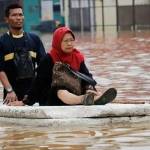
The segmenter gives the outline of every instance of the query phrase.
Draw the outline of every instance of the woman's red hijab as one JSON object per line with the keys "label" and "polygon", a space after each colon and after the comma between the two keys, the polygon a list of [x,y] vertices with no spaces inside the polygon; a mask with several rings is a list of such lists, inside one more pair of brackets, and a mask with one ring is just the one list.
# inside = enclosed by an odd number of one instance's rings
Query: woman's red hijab
{"label": "woman's red hijab", "polygon": [[53,35],[52,43],[52,47],[49,52],[49,54],[50,54],[52,58],[54,63],[59,62],[57,61],[61,62],[60,61],[62,62],[70,65],[72,69],[77,70],[79,70],[81,62],[85,61],[84,60],[84,57],[78,50],[74,48],[72,52],[68,54],[69,53],[64,53],[61,48],[61,43],[63,38],[65,34],[69,32],[69,34],[70,32],[75,40],[75,37],[72,31],[67,27],[61,27],[57,29],[56,29]]}

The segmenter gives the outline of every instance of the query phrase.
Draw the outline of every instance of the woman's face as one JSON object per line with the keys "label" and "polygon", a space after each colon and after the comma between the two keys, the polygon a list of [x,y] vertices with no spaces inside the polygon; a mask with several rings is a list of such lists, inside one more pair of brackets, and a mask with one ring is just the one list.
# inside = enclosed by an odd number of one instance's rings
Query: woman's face
{"label": "woman's face", "polygon": [[74,45],[74,41],[75,41],[71,33],[66,33],[63,38],[61,44],[61,48],[63,52],[68,53],[72,52],[73,50]]}

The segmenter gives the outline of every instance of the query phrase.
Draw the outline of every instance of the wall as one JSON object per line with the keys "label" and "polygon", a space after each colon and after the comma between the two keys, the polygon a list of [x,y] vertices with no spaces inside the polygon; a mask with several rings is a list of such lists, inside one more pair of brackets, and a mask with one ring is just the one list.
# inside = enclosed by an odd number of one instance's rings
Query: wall
{"label": "wall", "polygon": [[30,31],[32,30],[32,26],[39,24],[41,19],[40,6],[40,0],[23,0],[24,16],[25,16],[24,27],[25,31]]}

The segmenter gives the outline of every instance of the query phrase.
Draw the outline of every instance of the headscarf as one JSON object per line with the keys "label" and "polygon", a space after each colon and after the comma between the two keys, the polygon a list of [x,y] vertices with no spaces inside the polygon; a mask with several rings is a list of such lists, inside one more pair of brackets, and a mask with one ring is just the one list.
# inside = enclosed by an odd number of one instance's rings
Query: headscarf
{"label": "headscarf", "polygon": [[62,62],[68,64],[69,64],[72,69],[77,70],[79,71],[81,62],[85,61],[84,60],[84,57],[79,50],[78,50],[74,48],[72,52],[68,53],[63,52],[61,48],[61,43],[65,34],[67,33],[71,33],[74,39],[75,39],[75,37],[72,31],[67,27],[61,27],[57,29],[56,29],[53,35],[52,43],[52,47],[49,52],[49,54],[50,54],[52,58],[54,63],[59,62],[57,61]]}

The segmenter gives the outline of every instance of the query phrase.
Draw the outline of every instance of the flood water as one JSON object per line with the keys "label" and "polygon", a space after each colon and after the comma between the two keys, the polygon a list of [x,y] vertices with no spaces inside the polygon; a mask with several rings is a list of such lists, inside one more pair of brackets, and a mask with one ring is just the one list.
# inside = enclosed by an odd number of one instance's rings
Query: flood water
{"label": "flood water", "polygon": [[149,150],[150,148],[150,129],[148,125],[142,124],[139,125],[135,124],[128,124],[124,125],[115,125],[99,126],[97,125],[95,126],[78,129],[68,129],[66,128],[61,130],[57,129],[55,130],[51,130],[51,128],[33,127],[28,127],[12,126],[7,127],[2,126],[0,129],[0,150],[136,150]]}
{"label": "flood water", "polygon": [[[85,55],[86,62],[89,69],[93,75],[96,80],[98,84],[97,88],[101,91],[103,91],[110,87],[115,87],[118,91],[118,98],[113,102],[128,103],[150,103],[150,32],[147,31],[143,32],[139,32],[133,33],[129,32],[121,33],[117,35],[112,35],[114,36],[109,35],[101,37],[102,36],[96,36],[92,37],[89,33],[85,33],[82,35],[76,33],[77,38],[76,39],[76,47],[82,51]],[[51,37],[49,35],[45,35],[42,39],[47,41],[45,45],[46,49],[49,50]]]}
{"label": "flood water", "polygon": [[[115,87],[118,91],[118,96],[114,102],[119,103],[150,103],[150,32],[139,32],[135,33],[123,33],[118,35],[110,36],[97,36],[91,37],[88,33],[84,33],[84,35],[77,34],[76,42],[76,46],[85,54],[86,62],[91,72],[96,80],[98,84],[97,88],[99,91],[103,91],[110,87]],[[47,150],[49,149],[58,150],[62,149],[67,150],[83,150],[87,149],[116,150],[150,150],[150,128],[149,124],[139,123],[141,124],[127,124],[100,126],[96,125],[80,129],[71,129],[53,130],[49,127],[45,128],[40,127],[8,126],[0,125],[0,150],[9,150],[7,149],[16,150]],[[45,46],[47,51],[50,46],[51,36],[49,34],[41,36]]]}

